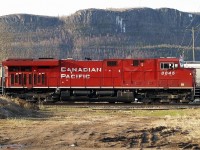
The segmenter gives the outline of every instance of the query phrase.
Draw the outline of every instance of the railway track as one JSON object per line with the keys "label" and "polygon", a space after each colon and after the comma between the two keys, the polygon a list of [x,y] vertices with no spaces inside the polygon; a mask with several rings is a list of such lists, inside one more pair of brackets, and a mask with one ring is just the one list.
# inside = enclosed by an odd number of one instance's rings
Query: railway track
{"label": "railway track", "polygon": [[161,104],[153,104],[149,105],[145,104],[139,104],[131,103],[127,104],[123,103],[116,103],[112,104],[108,103],[48,103],[43,103],[39,104],[39,107],[47,107],[45,108],[54,107],[71,108],[89,108],[99,110],[163,110],[180,109],[199,109],[200,107],[200,105],[196,105],[180,104],[169,104],[165,105]]}

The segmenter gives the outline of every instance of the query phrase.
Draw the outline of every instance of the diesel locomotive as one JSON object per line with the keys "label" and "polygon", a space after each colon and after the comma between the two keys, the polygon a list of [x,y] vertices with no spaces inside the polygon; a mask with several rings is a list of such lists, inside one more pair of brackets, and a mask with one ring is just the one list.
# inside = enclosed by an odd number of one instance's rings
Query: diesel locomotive
{"label": "diesel locomotive", "polygon": [[59,101],[74,102],[78,101],[101,102],[130,102],[153,103],[189,103],[199,98],[199,94],[198,73],[197,69],[193,65],[186,64],[178,58],[171,58],[125,59],[86,60],[60,59],[62,60],[45,58],[39,59],[8,59],[2,62],[2,93],[10,96],[22,98],[26,100],[35,102],[40,101],[48,101],[55,102]]}

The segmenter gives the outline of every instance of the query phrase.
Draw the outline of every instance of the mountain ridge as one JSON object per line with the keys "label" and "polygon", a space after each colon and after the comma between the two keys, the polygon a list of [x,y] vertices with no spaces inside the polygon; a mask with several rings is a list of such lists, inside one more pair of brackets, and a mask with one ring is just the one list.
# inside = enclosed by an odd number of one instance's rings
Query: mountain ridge
{"label": "mountain ridge", "polygon": [[[5,54],[0,59],[4,59],[10,56],[15,57],[32,57],[30,58],[46,57],[63,58],[72,57],[76,59],[83,59],[87,56],[93,59],[116,58],[157,57],[177,57],[184,53],[186,59],[190,60],[192,58],[191,49],[191,28],[200,25],[200,15],[197,13],[192,13],[182,12],[175,9],[163,8],[159,9],[143,8],[132,8],[130,9],[113,10],[109,9],[90,9],[80,10],[69,16],[58,17],[24,14],[17,14],[2,16],[0,18],[0,32],[3,36],[7,32],[12,35],[8,45],[2,47],[1,52]],[[200,55],[199,49],[200,45],[200,40],[197,32],[195,41],[196,51],[195,51],[197,60]],[[0,35],[0,40],[2,39]]]}

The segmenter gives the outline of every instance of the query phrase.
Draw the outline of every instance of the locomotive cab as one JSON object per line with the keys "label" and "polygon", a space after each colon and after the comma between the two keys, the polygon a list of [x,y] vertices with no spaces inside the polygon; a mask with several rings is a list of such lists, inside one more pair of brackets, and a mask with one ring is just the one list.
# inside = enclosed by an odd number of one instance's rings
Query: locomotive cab
{"label": "locomotive cab", "polygon": [[[189,69],[182,68],[182,64],[181,64],[179,59],[175,58],[160,58],[154,60],[155,65],[151,66],[152,71],[154,67],[154,77],[152,74],[152,78],[149,78],[149,80],[146,76],[144,79],[147,83],[146,87],[140,88],[142,89],[137,90],[137,96],[136,96],[141,102],[145,102],[146,101],[152,103],[180,103],[187,102],[191,101],[192,97],[193,83],[193,70]],[[150,74],[151,70],[146,68],[143,74]],[[151,87],[147,85],[151,83]],[[150,79],[152,80],[150,83]]]}

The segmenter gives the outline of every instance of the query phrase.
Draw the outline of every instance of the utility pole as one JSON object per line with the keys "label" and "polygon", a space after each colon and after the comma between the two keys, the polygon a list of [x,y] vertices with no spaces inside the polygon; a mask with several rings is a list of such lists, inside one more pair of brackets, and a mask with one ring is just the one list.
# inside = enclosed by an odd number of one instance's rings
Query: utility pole
{"label": "utility pole", "polygon": [[197,27],[192,27],[192,29],[185,29],[188,30],[192,31],[192,60],[195,61],[195,31],[198,31],[199,30],[199,26],[195,26]]}
{"label": "utility pole", "polygon": [[194,36],[194,32],[195,30],[193,26],[192,28],[192,34],[193,44],[193,61],[195,61],[195,53],[194,55],[195,51],[194,50],[195,50],[194,39],[195,41]]}

